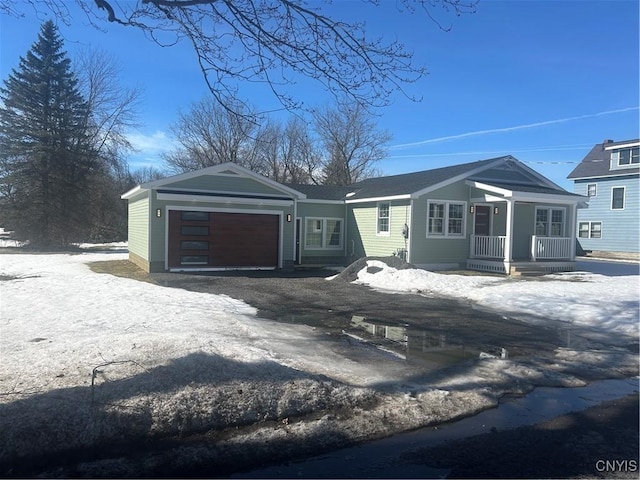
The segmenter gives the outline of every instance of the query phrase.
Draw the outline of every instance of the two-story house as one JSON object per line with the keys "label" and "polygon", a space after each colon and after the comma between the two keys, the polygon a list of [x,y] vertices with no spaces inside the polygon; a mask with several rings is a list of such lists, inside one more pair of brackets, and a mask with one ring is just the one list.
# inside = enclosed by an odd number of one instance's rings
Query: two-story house
{"label": "two-story house", "polygon": [[616,252],[640,252],[640,210],[639,200],[640,190],[640,139],[613,142],[611,139],[595,145],[568,177],[574,181],[574,193],[588,197],[588,208],[578,210],[577,227],[577,238],[583,249],[589,251]]}

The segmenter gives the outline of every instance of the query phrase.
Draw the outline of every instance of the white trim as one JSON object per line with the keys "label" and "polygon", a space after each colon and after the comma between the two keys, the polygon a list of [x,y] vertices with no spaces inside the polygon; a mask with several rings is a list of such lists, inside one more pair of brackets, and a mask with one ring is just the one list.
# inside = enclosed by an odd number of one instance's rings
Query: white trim
{"label": "white trim", "polygon": [[[610,195],[609,210],[612,211],[622,211],[626,209],[626,186],[611,186]],[[622,208],[613,208],[613,199],[614,201],[613,193],[614,189],[621,189],[619,188],[623,189],[623,204]]]}
{"label": "white trim", "polygon": [[588,200],[588,197],[582,195],[569,193],[567,195],[563,194],[542,193],[528,192],[522,192],[515,190],[510,190],[476,181],[466,181],[468,185],[479,189],[502,195],[505,197],[499,200],[511,199],[520,202],[543,203],[555,203],[568,205]]}
{"label": "white trim", "polygon": [[387,201],[407,199],[414,198],[411,194],[403,194],[399,195],[390,196],[382,197],[373,197],[361,199],[351,200],[345,200],[345,203],[349,204],[352,203],[365,203],[370,202]]}
{"label": "white trim", "polygon": [[604,150],[614,150],[640,146],[640,142],[637,140],[633,141],[629,141],[626,143],[622,142],[618,143],[605,144]]}
{"label": "white trim", "polygon": [[[283,268],[284,221],[284,212],[279,210],[238,209],[232,208],[188,206],[166,205],[164,209],[165,223],[165,247],[164,251],[165,259],[165,271],[194,271],[197,269],[186,269],[178,267],[169,268],[168,263],[169,221],[169,211],[204,211],[218,213],[240,213],[253,214],[276,215],[279,217],[278,265],[275,268]],[[235,270],[245,269],[248,270],[273,270],[274,268],[270,267],[210,267],[212,268],[198,269],[198,271],[212,271]]]}
{"label": "white trim", "polygon": [[235,204],[257,205],[278,206],[292,206],[294,202],[293,200],[260,199],[239,197],[221,197],[213,195],[198,195],[157,193],[157,200],[164,201],[206,202],[214,203]]}
{"label": "white trim", "polygon": [[141,186],[139,185],[138,185],[126,192],[120,196],[121,199],[125,199],[127,200],[131,198],[137,193],[142,191],[143,190]]}

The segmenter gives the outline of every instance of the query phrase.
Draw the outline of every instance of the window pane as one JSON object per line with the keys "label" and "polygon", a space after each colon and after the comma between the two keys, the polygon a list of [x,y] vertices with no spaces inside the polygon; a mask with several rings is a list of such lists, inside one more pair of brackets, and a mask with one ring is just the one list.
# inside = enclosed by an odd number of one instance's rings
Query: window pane
{"label": "window pane", "polygon": [[591,238],[601,238],[601,226],[602,228],[601,222],[592,222],[591,225],[591,230],[590,235],[591,233]]}
{"label": "window pane", "polygon": [[597,193],[597,184],[589,184],[587,188],[587,195],[590,197],[595,197]]}
{"label": "window pane", "polygon": [[640,147],[635,147],[631,149],[631,164],[636,164],[640,163]]}
{"label": "window pane", "polygon": [[181,225],[181,235],[200,236],[209,236],[209,226],[201,226]]}
{"label": "window pane", "polygon": [[340,247],[341,245],[341,220],[326,220],[327,229],[326,233],[325,246]]}
{"label": "window pane", "polygon": [[623,209],[624,207],[624,188],[619,187],[621,188],[613,188],[612,191],[612,209]]}
{"label": "window pane", "polygon": [[430,203],[429,208],[429,217],[432,218],[444,218],[444,204],[442,204]]}
{"label": "window pane", "polygon": [[443,219],[437,218],[430,218],[429,221],[429,233],[432,234],[443,234]]}
{"label": "window pane", "polygon": [[450,204],[449,207],[449,218],[462,219],[463,217],[464,212],[464,208],[463,204]]}
{"label": "window pane", "polygon": [[181,242],[181,249],[186,250],[208,250],[209,248],[209,242],[207,241],[198,241],[184,240],[182,241]]}
{"label": "window pane", "polygon": [[541,236],[546,236],[548,233],[548,210],[544,209],[537,209],[536,212],[536,235]]}
{"label": "window pane", "polygon": [[462,220],[458,219],[454,219],[450,218],[448,222],[448,234],[453,235],[462,235]]}
{"label": "window pane", "polygon": [[624,149],[619,152],[619,165],[628,165],[630,164],[631,156],[631,150],[629,149]]}
{"label": "window pane", "polygon": [[581,238],[589,238],[589,222],[580,222],[579,225],[579,231],[578,236]]}
{"label": "window pane", "polygon": [[307,224],[305,240],[305,246],[312,247],[322,247],[322,220],[310,219],[306,222]]}
{"label": "window pane", "polygon": [[186,221],[209,221],[209,212],[191,211],[181,211],[181,220]]}
{"label": "window pane", "polygon": [[208,265],[208,256],[204,255],[182,255],[181,258],[181,265]]}

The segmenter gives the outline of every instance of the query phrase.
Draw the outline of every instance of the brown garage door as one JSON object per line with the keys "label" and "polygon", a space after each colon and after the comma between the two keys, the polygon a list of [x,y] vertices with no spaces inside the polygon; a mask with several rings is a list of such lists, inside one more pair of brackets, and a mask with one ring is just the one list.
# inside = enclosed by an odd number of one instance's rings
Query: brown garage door
{"label": "brown garage door", "polygon": [[270,214],[252,214],[170,210],[169,215],[168,256],[169,268],[240,268],[247,267],[274,268],[278,266],[279,222],[279,216]]}

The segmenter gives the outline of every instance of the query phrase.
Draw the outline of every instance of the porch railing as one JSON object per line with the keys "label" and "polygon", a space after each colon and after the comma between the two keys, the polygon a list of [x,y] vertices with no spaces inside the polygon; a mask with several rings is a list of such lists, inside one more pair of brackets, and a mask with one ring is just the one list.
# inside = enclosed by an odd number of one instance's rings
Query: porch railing
{"label": "porch railing", "polygon": [[531,245],[531,259],[534,261],[548,259],[563,259],[568,260],[572,259],[572,248],[574,239],[570,237],[542,237],[533,235]]}
{"label": "porch railing", "polygon": [[506,236],[487,236],[471,235],[470,250],[470,258],[497,258],[504,259],[505,245]]}

